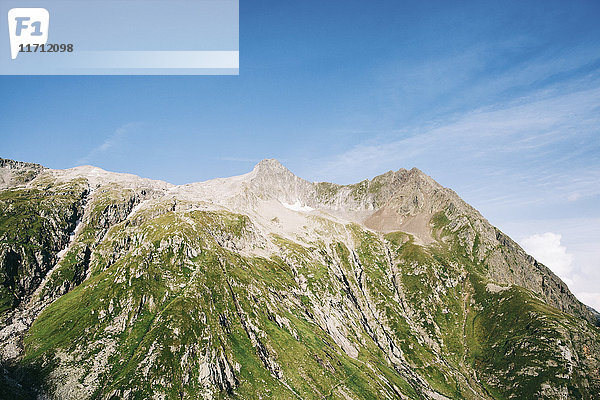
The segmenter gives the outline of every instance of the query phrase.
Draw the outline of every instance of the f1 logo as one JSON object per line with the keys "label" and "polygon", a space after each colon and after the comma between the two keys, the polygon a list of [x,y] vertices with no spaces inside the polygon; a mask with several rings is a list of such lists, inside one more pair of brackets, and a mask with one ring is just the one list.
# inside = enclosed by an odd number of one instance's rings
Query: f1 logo
{"label": "f1 logo", "polygon": [[43,8],[14,8],[8,11],[8,22],[11,50],[11,58],[16,59],[22,46],[39,44],[47,44],[49,23],[49,12]]}

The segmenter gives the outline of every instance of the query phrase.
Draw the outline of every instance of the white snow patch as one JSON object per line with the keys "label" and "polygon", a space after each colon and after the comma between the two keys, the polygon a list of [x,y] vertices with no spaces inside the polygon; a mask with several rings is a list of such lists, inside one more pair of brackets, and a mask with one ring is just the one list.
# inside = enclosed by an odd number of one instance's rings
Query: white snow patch
{"label": "white snow patch", "polygon": [[302,204],[298,199],[294,204],[290,204],[285,202],[281,202],[283,206],[294,211],[310,212],[315,210],[311,207],[306,205],[302,205]]}

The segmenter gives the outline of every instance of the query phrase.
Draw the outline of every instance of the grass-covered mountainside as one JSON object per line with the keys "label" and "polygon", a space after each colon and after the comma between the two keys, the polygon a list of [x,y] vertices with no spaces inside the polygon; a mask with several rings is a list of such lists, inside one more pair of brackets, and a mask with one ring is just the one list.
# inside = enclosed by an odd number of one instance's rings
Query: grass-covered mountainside
{"label": "grass-covered mountainside", "polygon": [[98,399],[600,399],[600,331],[598,317],[571,294],[564,283],[453,193],[416,169],[391,172],[358,184],[344,186],[303,181],[272,159],[263,161],[247,175],[181,186],[85,167],[55,171],[35,165],[2,160],[0,167],[0,351],[1,363],[0,398]]}

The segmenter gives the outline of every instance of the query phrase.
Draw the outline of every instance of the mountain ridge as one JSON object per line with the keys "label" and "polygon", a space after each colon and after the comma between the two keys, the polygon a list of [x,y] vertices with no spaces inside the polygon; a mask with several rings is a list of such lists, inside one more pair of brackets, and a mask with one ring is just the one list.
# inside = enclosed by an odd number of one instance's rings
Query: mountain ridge
{"label": "mountain ridge", "polygon": [[[87,166],[64,170],[43,169],[1,191],[0,248],[3,311],[0,315],[0,355],[7,372],[4,383],[14,389],[28,382],[35,392],[59,398],[137,397],[151,389],[167,396],[218,398],[231,396],[254,398],[266,388],[284,398],[293,392],[309,399],[342,376],[330,395],[337,398],[369,398],[368,381],[390,398],[478,398],[499,398],[535,395],[558,398],[564,394],[587,399],[599,387],[597,314],[577,300],[557,276],[530,256],[457,195],[417,169],[392,171],[349,186],[300,179],[276,160],[262,160],[247,174],[178,186]],[[19,381],[14,372],[26,367],[37,369],[38,382]],[[179,374],[174,383],[152,384],[159,371]],[[250,376],[256,374],[269,383],[259,387]],[[504,359],[495,357],[497,345],[505,349]],[[186,359],[195,366],[190,371],[177,361]],[[124,370],[118,369],[119,359],[131,359]],[[171,306],[175,302],[188,311],[182,314]],[[422,358],[438,366],[433,370],[423,365]],[[286,358],[291,349],[298,352],[297,360]],[[525,338],[533,345],[524,347],[516,338]],[[380,378],[365,371],[378,369]],[[171,350],[158,350],[173,342]],[[349,376],[362,377],[352,384]]]}
{"label": "mountain ridge", "polygon": [[[263,196],[271,196],[283,204],[293,205],[297,202],[314,210],[322,210],[350,222],[355,222],[375,231],[384,233],[402,231],[415,235],[417,243],[430,244],[435,241],[426,230],[432,216],[447,207],[453,212],[455,207],[460,207],[459,211],[473,214],[487,226],[488,241],[493,241],[491,236],[496,235],[495,239],[513,248],[534,267],[546,269],[559,291],[570,293],[566,285],[556,275],[523,251],[519,245],[491,224],[475,209],[462,200],[455,192],[442,186],[432,178],[415,167],[409,170],[390,171],[354,184],[343,185],[326,182],[310,182],[297,176],[275,159],[265,159],[256,164],[251,172],[227,178],[220,178],[180,185],[174,185],[163,181],[140,177],[130,174],[110,172],[91,166],[80,166],[65,170],[52,170],[36,164],[0,159],[0,169],[7,165],[11,169],[34,168],[41,172],[58,175],[58,179],[70,180],[80,176],[90,180],[90,185],[98,185],[102,180],[126,185],[134,188],[145,187],[152,188],[167,195],[193,193],[191,198],[203,200],[210,197],[234,209],[240,203],[233,204],[231,198],[244,194],[242,201],[248,201],[248,190],[258,192]],[[594,312],[586,313],[587,305],[579,310],[591,323],[600,323]],[[424,193],[442,205],[425,201]],[[354,213],[336,212],[341,208]],[[409,198],[411,194],[417,192],[420,196]],[[28,181],[22,183],[27,186],[37,175]],[[527,283],[520,281],[519,285],[528,287]],[[219,198],[218,191],[228,199]],[[350,196],[351,201],[340,201]],[[544,286],[545,282],[540,282],[538,287]],[[327,186],[329,193],[321,188]],[[215,192],[214,185],[220,189]]]}

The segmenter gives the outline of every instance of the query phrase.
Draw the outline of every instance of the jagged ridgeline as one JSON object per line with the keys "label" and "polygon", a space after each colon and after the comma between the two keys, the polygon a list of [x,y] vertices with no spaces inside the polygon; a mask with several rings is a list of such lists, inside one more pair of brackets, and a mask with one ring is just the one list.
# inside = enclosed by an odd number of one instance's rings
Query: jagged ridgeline
{"label": "jagged ridgeline", "polygon": [[600,399],[600,330],[596,313],[578,301],[563,282],[457,196],[417,169],[395,171],[350,186],[301,180],[275,160],[264,160],[247,175],[179,186],[85,166],[63,171],[26,163],[0,159],[0,399],[102,399]]}

